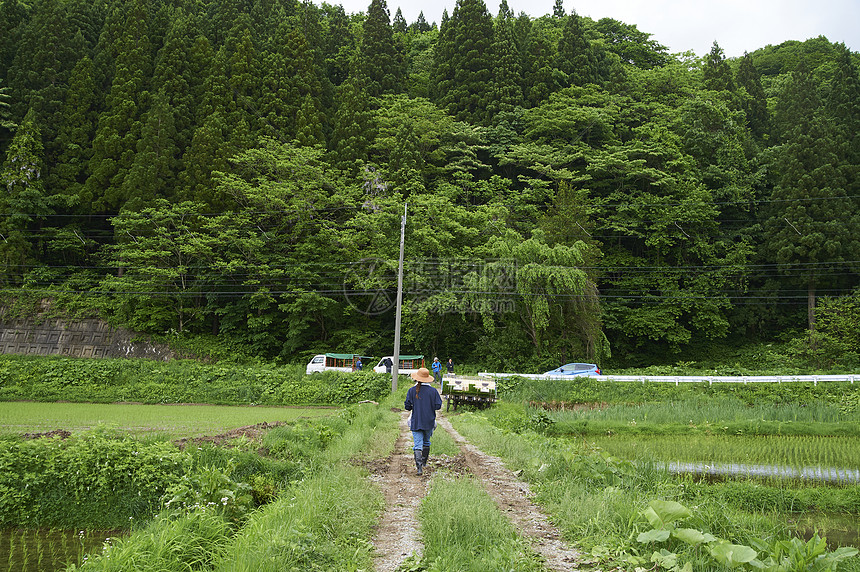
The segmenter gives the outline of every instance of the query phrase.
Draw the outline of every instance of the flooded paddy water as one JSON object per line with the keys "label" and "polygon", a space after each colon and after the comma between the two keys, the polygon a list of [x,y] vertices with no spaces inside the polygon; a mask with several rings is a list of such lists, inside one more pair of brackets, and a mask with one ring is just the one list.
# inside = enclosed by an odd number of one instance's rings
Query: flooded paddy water
{"label": "flooded paddy water", "polygon": [[65,570],[69,564],[81,565],[85,554],[100,550],[103,545],[111,539],[122,535],[125,531],[109,530],[96,531],[52,529],[18,529],[0,529],[0,570],[12,572],[55,572]]}

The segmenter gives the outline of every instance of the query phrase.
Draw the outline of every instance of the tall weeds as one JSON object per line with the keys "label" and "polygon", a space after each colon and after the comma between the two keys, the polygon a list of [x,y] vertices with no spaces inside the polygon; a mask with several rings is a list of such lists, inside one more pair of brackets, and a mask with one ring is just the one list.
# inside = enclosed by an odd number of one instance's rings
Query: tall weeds
{"label": "tall weeds", "polygon": [[317,474],[283,491],[279,499],[254,514],[240,531],[213,569],[222,572],[282,572],[290,570],[356,570],[369,569],[372,565],[372,547],[368,540],[382,505],[382,499],[378,489],[355,468],[338,465],[323,469]]}

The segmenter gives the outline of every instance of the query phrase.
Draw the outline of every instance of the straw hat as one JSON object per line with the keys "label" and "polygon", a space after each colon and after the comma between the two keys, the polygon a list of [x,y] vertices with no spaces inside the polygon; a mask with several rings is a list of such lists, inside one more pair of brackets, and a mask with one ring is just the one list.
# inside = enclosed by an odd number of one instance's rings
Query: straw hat
{"label": "straw hat", "polygon": [[433,383],[434,379],[427,368],[422,367],[415,371],[410,376],[413,380],[418,381],[424,383]]}

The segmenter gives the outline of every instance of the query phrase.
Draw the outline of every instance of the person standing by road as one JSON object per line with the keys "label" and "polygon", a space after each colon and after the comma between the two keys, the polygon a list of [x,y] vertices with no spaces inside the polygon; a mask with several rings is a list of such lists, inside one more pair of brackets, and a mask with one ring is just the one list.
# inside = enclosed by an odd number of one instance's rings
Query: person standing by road
{"label": "person standing by road", "polygon": [[433,378],[427,368],[420,368],[409,376],[417,383],[408,390],[404,406],[407,411],[412,411],[410,422],[410,429],[413,435],[413,453],[418,475],[423,474],[423,468],[427,463],[431,444],[430,440],[436,425],[436,411],[441,409],[442,405],[441,397],[437,389],[430,385],[423,385],[433,383]]}
{"label": "person standing by road", "polygon": [[385,367],[386,372],[387,374],[391,374],[392,372],[393,362],[391,358],[387,357],[385,357],[382,362]]}
{"label": "person standing by road", "polygon": [[433,378],[436,383],[441,383],[442,375],[441,373],[442,365],[438,358],[439,357],[435,357],[431,366],[433,371]]}
{"label": "person standing by road", "polygon": [[449,358],[446,364],[447,372],[450,376],[454,374],[454,366],[453,362],[451,358]]}
{"label": "person standing by road", "polygon": [[356,359],[354,366],[355,371],[361,371],[363,366],[360,355]]}

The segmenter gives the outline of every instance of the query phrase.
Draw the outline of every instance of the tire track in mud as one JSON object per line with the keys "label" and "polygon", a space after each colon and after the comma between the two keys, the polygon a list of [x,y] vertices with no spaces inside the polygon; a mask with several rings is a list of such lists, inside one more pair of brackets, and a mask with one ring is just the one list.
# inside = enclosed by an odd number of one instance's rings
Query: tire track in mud
{"label": "tire track in mud", "polygon": [[400,432],[388,466],[388,472],[376,476],[382,487],[386,505],[373,543],[376,548],[375,568],[376,572],[394,572],[406,558],[414,552],[419,556],[423,554],[423,544],[421,540],[417,512],[421,501],[426,494],[429,481],[416,475],[411,443],[412,439],[408,424],[409,412],[405,411],[400,414]]}
{"label": "tire track in mud", "polygon": [[516,531],[528,541],[533,549],[544,559],[544,566],[550,571],[563,571],[580,570],[582,565],[588,563],[580,552],[562,540],[561,532],[547,517],[538,506],[530,501],[531,491],[528,484],[517,479],[513,472],[507,469],[499,458],[487,454],[468,442],[453,428],[448,420],[441,416],[439,423],[453,438],[465,456],[467,464],[478,481],[482,484],[501,511],[510,521]]}
{"label": "tire track in mud", "polygon": [[[591,562],[562,540],[560,531],[530,499],[531,492],[528,484],[518,480],[514,474],[504,466],[499,458],[485,454],[459,434],[442,414],[436,417],[438,424],[452,437],[459,447],[467,468],[482,485],[514,527],[529,543],[532,549],[543,558],[545,569],[558,572],[576,570]],[[375,567],[376,572],[394,572],[413,552],[420,556],[424,552],[416,513],[430,483],[426,468],[424,477],[416,475],[411,446],[411,433],[408,426],[409,412],[404,410],[400,417],[400,432],[393,452],[387,463],[387,471],[378,471],[373,478],[382,486],[386,506],[373,541],[376,550]],[[430,463],[435,465],[433,455]]]}

